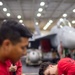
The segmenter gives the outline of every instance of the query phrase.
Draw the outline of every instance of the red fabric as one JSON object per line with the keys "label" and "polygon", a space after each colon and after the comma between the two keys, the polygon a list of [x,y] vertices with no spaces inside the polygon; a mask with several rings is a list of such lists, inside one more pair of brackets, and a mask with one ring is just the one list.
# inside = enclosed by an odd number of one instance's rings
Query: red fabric
{"label": "red fabric", "polygon": [[[17,68],[16,75],[22,75],[22,64],[20,60],[14,64],[18,67]],[[8,69],[10,67],[12,63],[11,63],[9,59],[8,61],[6,61],[7,66],[8,64]],[[12,72],[10,72],[10,75],[12,75]]]}
{"label": "red fabric", "polygon": [[22,75],[22,65],[21,61],[19,61],[16,63],[17,69],[16,75]]}
{"label": "red fabric", "polygon": [[0,75],[10,75],[8,69],[8,67],[5,63],[1,63],[0,61]]}
{"label": "red fabric", "polygon": [[58,75],[75,75],[75,61],[73,59],[69,58],[62,58],[58,63]]}
{"label": "red fabric", "polygon": [[42,40],[41,40],[40,44],[41,42],[42,51],[45,52],[49,52],[51,49],[50,40],[44,39]]}

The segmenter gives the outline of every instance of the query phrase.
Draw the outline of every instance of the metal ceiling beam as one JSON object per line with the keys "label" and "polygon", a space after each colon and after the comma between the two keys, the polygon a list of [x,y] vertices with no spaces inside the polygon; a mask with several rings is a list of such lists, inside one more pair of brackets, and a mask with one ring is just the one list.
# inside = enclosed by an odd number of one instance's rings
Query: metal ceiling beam
{"label": "metal ceiling beam", "polygon": [[58,8],[59,6],[60,8],[60,6],[63,2],[65,0],[60,0],[62,1],[58,3],[58,4],[52,13],[50,17],[52,17],[55,12]]}
{"label": "metal ceiling beam", "polygon": [[10,8],[10,6],[8,5],[6,0],[2,0],[3,4],[7,7],[7,9],[9,12],[11,14],[16,18],[15,14],[14,14]]}

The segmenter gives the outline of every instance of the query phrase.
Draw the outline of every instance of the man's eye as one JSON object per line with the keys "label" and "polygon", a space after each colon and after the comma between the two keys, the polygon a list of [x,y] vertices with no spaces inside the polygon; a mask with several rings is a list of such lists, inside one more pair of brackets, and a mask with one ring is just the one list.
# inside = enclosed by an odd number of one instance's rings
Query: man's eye
{"label": "man's eye", "polygon": [[23,50],[25,49],[25,46],[20,48]]}
{"label": "man's eye", "polygon": [[26,46],[20,48],[23,50],[27,48],[27,46]]}

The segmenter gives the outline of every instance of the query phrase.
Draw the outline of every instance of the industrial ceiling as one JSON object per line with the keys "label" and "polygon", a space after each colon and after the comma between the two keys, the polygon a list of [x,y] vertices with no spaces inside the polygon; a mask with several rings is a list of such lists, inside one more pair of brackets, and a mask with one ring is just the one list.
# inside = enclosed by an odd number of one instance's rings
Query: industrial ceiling
{"label": "industrial ceiling", "polygon": [[[74,27],[75,13],[75,0],[0,0],[1,3],[2,1],[3,5],[0,6],[0,22],[4,20],[10,19],[14,19],[18,21],[21,20],[21,22],[27,26],[28,27],[30,28],[28,29],[34,30],[34,25],[37,21],[38,23],[38,27],[39,25],[40,30],[43,30],[43,28],[47,23],[50,19],[51,20],[53,21],[51,25],[47,28],[47,31],[49,31],[52,26],[56,25],[56,24],[58,20],[59,19],[63,17],[66,17],[70,22],[74,22],[72,24]],[[44,1],[44,5],[42,6],[40,5],[42,1],[43,3]],[[4,8],[8,9],[5,11],[2,9]],[[39,11],[39,8],[42,8],[42,11]],[[37,16],[38,13],[42,14],[39,16]],[[20,17],[18,20],[17,16],[21,16]],[[7,15],[8,12],[8,17]]]}

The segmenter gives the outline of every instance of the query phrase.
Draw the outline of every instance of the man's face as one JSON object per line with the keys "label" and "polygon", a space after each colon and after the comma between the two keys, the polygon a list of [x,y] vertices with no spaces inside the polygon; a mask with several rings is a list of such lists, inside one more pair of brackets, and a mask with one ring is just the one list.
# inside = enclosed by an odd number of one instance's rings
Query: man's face
{"label": "man's face", "polygon": [[21,38],[21,41],[18,43],[14,45],[11,44],[10,50],[11,49],[9,56],[9,59],[13,62],[15,62],[19,60],[22,56],[26,54],[26,48],[28,44],[28,38]]}
{"label": "man's face", "polygon": [[49,65],[45,71],[44,70],[44,75],[56,75],[56,69],[53,65]]}

